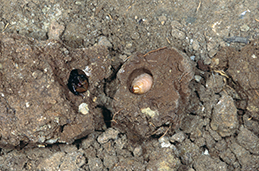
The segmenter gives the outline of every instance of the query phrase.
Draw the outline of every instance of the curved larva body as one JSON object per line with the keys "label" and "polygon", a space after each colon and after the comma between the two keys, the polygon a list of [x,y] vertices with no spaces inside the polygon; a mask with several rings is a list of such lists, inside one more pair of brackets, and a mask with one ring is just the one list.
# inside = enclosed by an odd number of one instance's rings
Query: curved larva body
{"label": "curved larva body", "polygon": [[133,80],[131,85],[132,89],[132,92],[136,94],[143,94],[150,90],[153,83],[153,79],[152,76],[146,73],[144,73],[140,75]]}

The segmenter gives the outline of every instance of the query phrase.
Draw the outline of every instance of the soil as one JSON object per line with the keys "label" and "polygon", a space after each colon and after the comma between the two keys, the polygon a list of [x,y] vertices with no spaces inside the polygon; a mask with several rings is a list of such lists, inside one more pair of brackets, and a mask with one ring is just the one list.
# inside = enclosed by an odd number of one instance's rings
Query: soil
{"label": "soil", "polygon": [[[57,1],[53,0],[45,1],[32,0],[34,1],[10,0],[12,1],[1,1],[0,12],[0,95],[0,123],[1,133],[0,170],[7,170],[155,170],[200,170],[259,170],[259,40],[259,1],[194,1],[190,2],[176,1],[112,1]],[[142,95],[135,95],[130,92],[131,73],[140,68],[144,68],[154,79],[154,84],[150,91]],[[67,88],[70,73],[72,69],[79,69],[85,72],[89,86],[87,92],[76,95]],[[143,61],[136,65],[140,56],[141,59],[159,61],[156,66]],[[169,53],[181,54],[175,60]],[[183,56],[188,62],[183,65],[180,61]],[[159,92],[158,82],[163,83],[161,87],[163,92]],[[179,81],[170,86],[171,79]],[[175,52],[164,52],[174,48]],[[152,118],[153,111],[158,117]],[[172,76],[168,74],[168,70],[172,72]],[[122,73],[123,68],[128,72]],[[148,109],[141,113],[143,108]]]}

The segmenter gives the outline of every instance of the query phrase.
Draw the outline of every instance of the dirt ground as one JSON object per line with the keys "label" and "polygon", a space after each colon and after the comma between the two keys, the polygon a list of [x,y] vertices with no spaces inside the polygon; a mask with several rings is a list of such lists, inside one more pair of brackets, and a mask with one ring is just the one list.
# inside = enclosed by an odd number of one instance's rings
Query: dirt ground
{"label": "dirt ground", "polygon": [[[243,1],[195,0],[190,2],[178,0],[173,1],[165,0],[140,1],[110,0],[61,1],[53,0],[15,0],[7,1],[1,0],[0,11],[0,88],[0,125],[1,131],[0,170],[87,170],[91,171],[108,170],[141,170],[154,171],[158,170],[201,171],[213,170],[254,171],[259,170],[259,2],[253,0]],[[137,55],[146,57],[149,64],[145,64],[154,79],[159,78],[154,73],[166,73],[158,76],[174,89],[162,89],[159,97],[159,88],[149,93],[157,98],[139,95],[134,99],[119,101],[117,97],[123,97],[122,91],[124,84],[123,68],[130,66],[130,70],[134,70],[134,60],[137,68]],[[83,70],[88,77],[89,89],[80,96],[74,95],[67,87],[70,71],[75,68]],[[165,50],[176,48],[180,57],[168,63],[159,62],[157,69],[148,56],[155,55],[154,59],[159,59],[159,55],[164,55]],[[173,100],[159,100],[168,94],[174,94]],[[127,103],[122,109],[116,108],[120,102]],[[166,113],[158,114],[160,108],[165,108]],[[151,105],[147,110],[143,111],[143,106]],[[168,72],[175,75],[171,77],[167,76]],[[188,87],[180,87],[188,83]],[[147,102],[144,97],[151,99]],[[162,117],[152,118],[157,115]]]}

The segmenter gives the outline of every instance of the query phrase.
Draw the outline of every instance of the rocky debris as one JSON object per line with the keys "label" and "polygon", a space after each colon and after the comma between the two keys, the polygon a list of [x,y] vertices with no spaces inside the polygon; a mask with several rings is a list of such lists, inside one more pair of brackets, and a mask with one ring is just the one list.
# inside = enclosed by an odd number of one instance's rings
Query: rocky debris
{"label": "rocky debris", "polygon": [[182,132],[179,132],[170,137],[170,142],[177,142],[182,143],[185,138],[185,136],[184,132],[180,131]]}
{"label": "rocky debris", "polygon": [[191,133],[193,139],[200,137],[201,137],[202,133],[201,131],[203,126],[204,126],[204,122],[202,118],[200,116],[188,115],[190,116],[186,116],[182,121],[181,128],[182,129],[184,133]]}
{"label": "rocky debris", "polygon": [[173,28],[171,32],[172,37],[174,37],[174,38],[182,40],[186,38],[186,37],[185,33],[177,29]]}
{"label": "rocky debris", "polygon": [[164,170],[168,170],[177,171],[177,170],[181,164],[180,160],[175,156],[173,150],[170,148],[162,148],[161,150],[157,151],[156,151],[150,156],[148,165],[147,166],[146,170],[151,171]]}
{"label": "rocky debris", "polygon": [[244,126],[251,131],[256,135],[259,135],[259,122],[257,120],[253,120],[251,116],[248,115],[250,114],[246,114],[243,116]]}
{"label": "rocky debris", "polygon": [[238,163],[234,163],[234,165],[236,168],[240,168],[241,171],[252,170],[257,170],[259,169],[259,165],[258,160],[259,162],[259,157],[255,155],[251,155],[249,151],[248,151],[244,148],[238,144],[234,142],[230,144],[230,149],[235,155],[238,160]]}
{"label": "rocky debris", "polygon": [[118,157],[115,155],[110,156],[112,155],[106,155],[103,160],[103,163],[106,168],[110,169],[114,167],[119,161],[119,157]]}
{"label": "rocky debris", "polygon": [[259,43],[257,39],[246,46],[240,51],[236,51],[235,49],[227,47],[220,50],[218,55],[217,55],[211,60],[219,62],[213,62],[213,65],[211,67],[217,70],[226,70],[228,75],[230,75],[233,80],[234,84],[232,85],[239,95],[241,99],[246,99],[249,103],[241,110],[248,110],[251,114],[252,118],[259,120],[259,97],[258,89],[259,87],[259,74],[258,76],[259,70],[259,47],[258,49]]}
{"label": "rocky debris", "polygon": [[209,127],[207,127],[210,134],[216,142],[217,141],[218,141],[222,139],[222,138],[217,132],[213,130],[208,126]]}
{"label": "rocky debris", "polygon": [[177,21],[176,22],[175,20],[171,22],[172,32],[171,30],[171,35],[172,37],[177,39],[184,40],[186,38],[186,34],[181,30],[179,30],[183,27],[182,24]]}
{"label": "rocky debris", "polygon": [[226,81],[225,77],[224,77],[220,75],[215,75],[213,74],[207,79],[206,84],[206,88],[210,89],[210,90],[215,92],[213,93],[218,93],[222,91],[222,90],[226,85]]}
{"label": "rocky debris", "polygon": [[40,163],[37,167],[37,169],[42,170],[58,170],[61,163],[60,164],[61,158],[63,158],[66,154],[63,152],[59,152],[55,153],[51,156],[48,158],[47,158]]}
{"label": "rocky debris", "polygon": [[94,132],[94,133],[89,134],[86,139],[83,139],[82,142],[82,148],[85,149],[86,149],[93,145],[94,146],[96,144],[100,144],[97,142],[97,138],[101,133]]}
{"label": "rocky debris", "polygon": [[228,170],[227,167],[226,163],[223,162],[218,159],[214,159],[207,155],[201,155],[197,160],[195,164],[194,165],[195,170],[200,171],[209,171],[207,170],[214,171],[226,171]]}
{"label": "rocky debris", "polygon": [[232,58],[229,62],[229,67],[228,71],[231,76],[232,76],[233,80],[239,84],[245,91],[248,96],[248,104],[246,108],[252,114],[253,118],[257,119],[258,121],[259,117],[259,92],[258,94],[259,85],[259,42],[255,41],[244,47],[241,52],[237,53],[234,58]]}
{"label": "rocky debris", "polygon": [[108,37],[102,36],[99,38],[98,45],[103,46],[110,48],[112,47],[112,46],[111,42],[106,38]]}
{"label": "rocky debris", "polygon": [[143,154],[143,150],[141,146],[138,146],[134,149],[133,154],[134,156],[138,156],[138,157],[142,155]]}
{"label": "rocky debris", "polygon": [[63,24],[61,24],[57,23],[54,19],[54,21],[52,21],[49,27],[48,34],[49,39],[60,40],[60,37],[62,33],[63,33],[65,28]]}
{"label": "rocky debris", "polygon": [[237,110],[234,103],[233,99],[231,97],[224,93],[222,93],[222,96],[219,101],[214,107],[212,118],[210,125],[212,129],[213,130],[218,131],[221,136],[223,137],[233,135],[231,134],[235,133],[239,126],[239,124],[237,116]]}
{"label": "rocky debris", "polygon": [[179,145],[178,144],[179,151],[179,155],[181,159],[181,162],[185,165],[189,165],[195,161],[201,152],[198,146],[190,141],[189,139],[186,139],[184,142]]}
{"label": "rocky debris", "polygon": [[[170,129],[168,127],[172,124],[172,130],[178,126],[183,115],[185,106],[187,105],[190,93],[190,90],[188,86],[190,81],[194,75],[191,63],[188,57],[184,54],[173,48],[162,48],[150,52],[145,55],[137,54],[133,56],[122,66],[117,75],[120,83],[119,88],[114,96],[113,107],[114,118],[112,123],[122,131],[126,131],[129,138],[135,141],[137,141],[142,138],[146,138],[158,132],[163,125],[167,125],[164,130]],[[153,84],[151,88],[147,93],[139,95],[131,92],[131,85],[132,81],[143,73],[151,75],[153,79]]]}
{"label": "rocky debris", "polygon": [[216,143],[215,141],[209,133],[210,132],[204,132],[203,135],[204,139],[205,137],[206,146],[209,150],[210,149],[214,147]]}
{"label": "rocky debris", "polygon": [[0,166],[1,170],[22,170],[26,164],[26,163],[30,163],[28,158],[27,158],[25,153],[20,153],[20,152],[16,150],[14,151],[8,151],[8,153],[4,156],[0,156]]}
{"label": "rocky debris", "polygon": [[233,152],[232,153],[230,149],[228,149],[220,153],[219,157],[226,163],[229,165],[231,165],[235,166],[237,163],[236,158]]}
{"label": "rocky debris", "polygon": [[[107,37],[112,45],[111,53],[113,57],[113,63],[118,64],[112,68],[117,72],[118,66],[122,65],[121,61],[126,61],[132,57],[132,53],[138,51],[144,53],[152,49],[167,46],[176,46],[190,55],[193,61],[204,61],[199,67],[202,71],[195,71],[197,83],[190,86],[194,95],[190,98],[195,102],[190,114],[187,109],[185,115],[198,115],[201,119],[202,124],[197,124],[198,129],[189,130],[185,128],[188,132],[183,131],[187,139],[191,139],[201,150],[200,155],[205,154],[210,156],[196,163],[210,168],[218,164],[219,159],[227,164],[228,170],[258,170],[258,156],[250,152],[247,147],[239,144],[237,137],[242,135],[241,130],[237,130],[235,134],[222,138],[217,131],[212,130],[209,126],[212,110],[220,98],[219,94],[213,94],[213,89],[220,90],[213,86],[213,75],[221,75],[226,81],[223,90],[234,100],[237,110],[239,120],[250,132],[242,131],[248,133],[252,132],[252,141],[258,134],[258,87],[245,89],[240,85],[246,83],[250,84],[246,76],[258,71],[256,63],[249,62],[249,72],[245,74],[241,73],[247,69],[239,68],[248,57],[256,58],[258,49],[253,43],[249,44],[246,52],[239,48],[259,37],[258,20],[255,16],[259,13],[254,1],[233,1],[229,3],[225,1],[217,1],[213,3],[209,1],[154,1],[138,1],[131,3],[124,1],[118,4],[116,0],[112,0],[108,3],[101,1],[48,1],[2,1],[0,28],[1,32],[13,32],[32,37],[31,41],[51,38],[49,25],[53,20],[58,22],[66,28],[62,37],[62,41],[67,44],[61,46],[61,51],[65,56],[63,60],[69,64],[72,59],[70,46],[75,47],[81,46],[88,47],[98,44],[99,38],[103,36]],[[156,130],[148,141],[141,141],[136,145],[142,147],[142,156],[133,156],[136,143],[124,144],[127,139],[121,138],[124,134],[120,133],[118,139],[109,141],[103,144],[97,143],[97,138],[101,133],[100,129],[104,127],[101,123],[96,132],[75,142],[75,145],[65,145],[58,144],[49,145],[44,148],[25,148],[18,150],[1,149],[0,164],[0,170],[36,170],[40,162],[60,152],[69,153],[73,150],[84,149],[85,164],[76,170],[90,170],[88,163],[90,158],[101,160],[103,164],[103,170],[110,170],[120,162],[120,166],[117,170],[130,169],[132,164],[142,166],[134,169],[145,170],[149,160],[148,156],[157,153],[161,150],[160,144],[155,137],[160,136],[167,131],[170,126],[165,126]],[[113,98],[118,85],[118,79],[109,85],[110,90],[100,85],[100,91],[94,94],[95,98],[90,99],[97,103],[101,101],[112,111],[112,107],[106,104],[105,93]],[[11,110],[2,96],[7,94],[0,94],[0,109]],[[179,166],[178,171],[194,171],[194,164]],[[43,69],[31,72],[34,79],[42,77]],[[232,46],[232,50],[222,54],[217,47]],[[241,72],[236,73],[232,66],[233,77],[229,73],[232,61]],[[82,104],[81,96],[71,102],[75,112],[79,106],[72,103],[78,101]],[[2,82],[4,76],[2,72],[3,66],[1,57],[0,62],[0,82]],[[51,144],[57,142],[59,137],[45,140]],[[101,119],[100,113],[107,114],[102,110],[97,110],[95,116]],[[83,95],[87,98],[92,95],[92,91],[88,91]],[[211,79],[211,88],[206,87],[207,79]],[[243,82],[238,79],[232,80],[240,73],[240,79],[244,78]],[[111,79],[101,81],[108,85]],[[236,93],[231,93],[227,87],[231,87]],[[31,103],[25,103],[25,107],[31,107]],[[27,141],[22,141],[20,146],[26,145]],[[172,142],[179,148],[180,142]],[[178,157],[178,149],[172,152]],[[56,32],[56,37],[60,38],[60,33]],[[250,79],[258,80],[255,76]],[[0,38],[1,49],[3,43]],[[167,133],[164,137],[171,137]],[[215,54],[216,58],[210,59]],[[5,88],[0,84],[0,89]],[[126,162],[133,160],[138,162]],[[67,100],[72,99],[65,96]],[[121,55],[121,60],[117,58]],[[199,86],[203,86],[199,91]],[[128,160],[123,157],[127,156]]]}
{"label": "rocky debris", "polygon": [[85,159],[83,150],[75,150],[71,152],[66,154],[62,159],[63,162],[62,163],[59,167],[60,170],[79,170],[86,162],[86,157]]}
{"label": "rocky debris", "polygon": [[169,148],[171,145],[170,141],[169,143],[169,138],[165,136],[162,137],[158,139],[160,140],[158,140],[162,148]]}
{"label": "rocky debris", "polygon": [[132,171],[138,170],[139,171],[145,171],[146,169],[145,170],[145,165],[142,165],[144,164],[131,158],[121,158],[119,162],[118,163],[117,162],[115,166],[110,169],[114,171],[119,171],[123,170]]}
{"label": "rocky debris", "polygon": [[4,22],[2,21],[0,21],[0,30],[3,30],[5,26]]}
{"label": "rocky debris", "polygon": [[240,131],[237,137],[237,140],[239,144],[253,154],[259,154],[259,140],[258,136],[257,136],[252,132],[242,126],[240,129]]}
{"label": "rocky debris", "polygon": [[109,129],[98,137],[97,141],[102,144],[107,142],[111,139],[113,140],[117,139],[119,132],[119,131],[112,128],[109,128]]}
{"label": "rocky debris", "polygon": [[104,168],[103,162],[102,162],[100,158],[90,158],[88,161],[89,169],[92,171],[97,171],[105,169]]}
{"label": "rocky debris", "polygon": [[199,137],[201,138],[198,138],[195,140],[195,144],[199,147],[205,146],[206,145],[205,138],[203,137]]}
{"label": "rocky debris", "polygon": [[[68,148],[65,152],[59,152],[55,153],[51,156],[40,162],[40,163],[37,167],[38,170],[80,170],[80,168],[84,165],[86,161],[83,150],[77,150],[76,147],[73,146],[72,148]],[[72,150],[67,150],[70,149]]]}

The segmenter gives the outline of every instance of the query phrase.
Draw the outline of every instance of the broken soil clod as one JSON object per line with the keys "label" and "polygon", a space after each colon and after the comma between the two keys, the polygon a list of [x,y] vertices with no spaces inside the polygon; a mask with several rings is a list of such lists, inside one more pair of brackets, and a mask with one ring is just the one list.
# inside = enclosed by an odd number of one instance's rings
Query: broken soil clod
{"label": "broken soil clod", "polygon": [[[184,54],[173,48],[163,48],[151,51],[145,55],[137,54],[132,57],[122,66],[117,75],[120,82],[120,86],[115,95],[113,103],[113,107],[114,113],[120,111],[114,118],[113,126],[120,128],[122,132],[126,131],[129,136],[132,135],[133,140],[137,137],[146,138],[152,135],[154,131],[165,125],[169,126],[172,122],[176,128],[181,121],[181,117],[185,114],[184,109],[188,103],[190,92],[188,86],[190,81],[194,75],[191,63],[188,57]],[[146,73],[152,76],[153,80],[152,88],[144,94],[138,95],[132,94],[129,88],[131,81],[142,73]]]}

